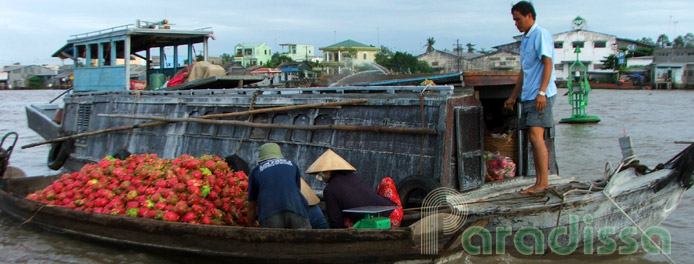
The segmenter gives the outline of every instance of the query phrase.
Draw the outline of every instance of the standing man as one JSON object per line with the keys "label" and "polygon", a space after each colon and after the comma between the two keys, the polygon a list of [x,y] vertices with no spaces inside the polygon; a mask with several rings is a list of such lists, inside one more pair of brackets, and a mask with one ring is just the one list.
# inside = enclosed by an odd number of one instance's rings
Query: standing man
{"label": "standing man", "polygon": [[518,30],[524,33],[521,43],[521,69],[514,89],[511,95],[505,102],[505,108],[513,110],[517,98],[520,94],[522,107],[521,117],[519,123],[519,128],[528,131],[530,141],[532,145],[535,169],[537,175],[536,182],[533,186],[521,191],[522,194],[532,194],[548,188],[549,162],[549,157],[544,138],[545,128],[551,128],[553,124],[552,107],[557,90],[555,82],[553,37],[548,31],[535,23],[536,13],[532,4],[526,1],[520,1],[511,8],[513,19]]}
{"label": "standing man", "polygon": [[307,201],[300,191],[301,185],[300,181],[301,175],[297,166],[292,162],[283,158],[279,145],[272,143],[266,143],[259,148],[258,165],[253,168],[249,177],[248,200],[248,218],[250,226],[256,226],[256,216],[260,227],[275,228],[300,228],[311,229],[309,218]]}

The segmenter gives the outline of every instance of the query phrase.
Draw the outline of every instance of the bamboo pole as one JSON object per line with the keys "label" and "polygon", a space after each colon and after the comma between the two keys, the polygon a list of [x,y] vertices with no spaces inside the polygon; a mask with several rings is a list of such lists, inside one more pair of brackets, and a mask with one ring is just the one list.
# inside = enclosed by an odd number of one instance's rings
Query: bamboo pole
{"label": "bamboo pole", "polygon": [[226,125],[233,125],[257,128],[283,129],[306,130],[332,130],[355,131],[380,132],[430,135],[436,135],[436,130],[428,128],[396,127],[372,126],[344,125],[300,125],[284,124],[262,123],[234,120],[213,120],[198,118],[170,118],[154,116],[137,116],[129,115],[109,114],[104,116],[120,118],[145,119],[161,121],[162,122],[193,122],[209,124]]}
{"label": "bamboo pole", "polygon": [[[275,112],[311,108],[329,107],[365,103],[369,101],[366,99],[359,99],[361,100],[356,100],[332,102],[323,103],[307,104],[267,108],[245,111],[217,114],[204,115],[196,118],[198,119],[202,119],[222,117],[239,116],[262,113]],[[21,147],[23,149],[34,147],[46,144],[54,143],[72,139],[96,135],[107,133],[134,129],[148,127],[163,125],[169,123],[184,122],[186,121],[152,121],[128,126],[124,126],[99,130],[95,131],[86,132],[68,136],[60,137],[40,142],[28,144]]]}

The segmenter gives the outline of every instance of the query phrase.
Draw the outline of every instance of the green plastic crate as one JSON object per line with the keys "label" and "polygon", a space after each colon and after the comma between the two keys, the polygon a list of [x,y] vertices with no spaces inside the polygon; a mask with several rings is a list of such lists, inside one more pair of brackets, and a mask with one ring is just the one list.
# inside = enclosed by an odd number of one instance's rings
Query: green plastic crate
{"label": "green plastic crate", "polygon": [[355,229],[390,229],[391,227],[391,222],[389,218],[380,216],[378,217],[371,217],[367,215],[364,219],[359,220],[354,226]]}

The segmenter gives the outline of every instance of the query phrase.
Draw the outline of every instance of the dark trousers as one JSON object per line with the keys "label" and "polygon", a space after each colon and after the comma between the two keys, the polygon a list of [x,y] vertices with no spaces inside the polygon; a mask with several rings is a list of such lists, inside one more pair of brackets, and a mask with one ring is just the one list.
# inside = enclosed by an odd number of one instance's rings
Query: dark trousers
{"label": "dark trousers", "polygon": [[311,224],[309,219],[290,211],[283,211],[279,213],[266,218],[260,223],[260,227],[269,228],[280,228],[303,229],[311,229]]}

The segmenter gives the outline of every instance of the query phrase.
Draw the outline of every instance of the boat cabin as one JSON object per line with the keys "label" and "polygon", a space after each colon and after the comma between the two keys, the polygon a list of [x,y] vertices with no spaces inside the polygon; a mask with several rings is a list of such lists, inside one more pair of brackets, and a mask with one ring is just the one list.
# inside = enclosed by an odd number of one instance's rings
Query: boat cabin
{"label": "boat cabin", "polygon": [[[171,78],[180,70],[199,60],[208,61],[208,40],[214,35],[210,27],[191,30],[176,29],[165,20],[157,22],[149,22],[137,20],[135,24],[130,24],[74,35],[52,56],[64,59],[72,59],[75,67],[74,76],[74,91],[78,92],[89,91],[122,91],[126,90],[159,89],[165,81]],[[221,87],[233,87],[243,85],[243,80],[247,83],[257,82],[259,78],[218,76],[214,76],[192,84],[186,83],[185,89],[194,89],[201,85]]]}

